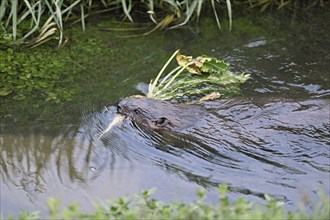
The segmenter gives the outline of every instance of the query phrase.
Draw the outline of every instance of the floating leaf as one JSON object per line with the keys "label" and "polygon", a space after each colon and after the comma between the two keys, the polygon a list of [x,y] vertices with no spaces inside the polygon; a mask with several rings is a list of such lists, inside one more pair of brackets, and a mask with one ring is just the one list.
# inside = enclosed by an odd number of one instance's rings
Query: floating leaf
{"label": "floating leaf", "polygon": [[227,67],[230,65],[226,64],[223,60],[218,60],[214,58],[204,58],[204,60],[203,64],[201,68],[201,71],[207,73],[222,73],[222,72],[227,70]]}
{"label": "floating leaf", "polygon": [[218,92],[213,92],[203,97],[198,101],[202,102],[201,101],[213,100],[217,99],[221,97],[221,94]]}

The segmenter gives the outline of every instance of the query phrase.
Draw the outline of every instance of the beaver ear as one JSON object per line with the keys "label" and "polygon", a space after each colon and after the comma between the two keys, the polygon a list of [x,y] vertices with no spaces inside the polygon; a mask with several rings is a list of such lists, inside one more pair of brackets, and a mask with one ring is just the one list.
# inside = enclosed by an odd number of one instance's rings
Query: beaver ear
{"label": "beaver ear", "polygon": [[163,127],[169,124],[169,120],[167,118],[163,117],[160,118],[156,119],[153,120],[153,121],[155,125],[155,126],[159,127]]}

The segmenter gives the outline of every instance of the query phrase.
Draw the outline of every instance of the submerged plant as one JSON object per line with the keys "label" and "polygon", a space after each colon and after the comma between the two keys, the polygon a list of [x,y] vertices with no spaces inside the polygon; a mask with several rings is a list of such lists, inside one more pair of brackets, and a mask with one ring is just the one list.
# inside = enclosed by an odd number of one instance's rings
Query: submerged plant
{"label": "submerged plant", "polygon": [[[210,94],[222,94],[227,95],[239,93],[239,85],[243,83],[250,78],[250,74],[244,74],[236,75],[228,70],[228,64],[221,60],[205,56],[201,56],[194,58],[191,56],[186,56],[179,53],[177,49],[165,64],[158,74],[155,80],[150,81],[147,97],[162,100],[171,100],[190,99],[194,97],[201,97],[199,96],[215,97]],[[178,64],[178,65],[164,77],[160,79],[166,68],[174,58],[175,56]]]}

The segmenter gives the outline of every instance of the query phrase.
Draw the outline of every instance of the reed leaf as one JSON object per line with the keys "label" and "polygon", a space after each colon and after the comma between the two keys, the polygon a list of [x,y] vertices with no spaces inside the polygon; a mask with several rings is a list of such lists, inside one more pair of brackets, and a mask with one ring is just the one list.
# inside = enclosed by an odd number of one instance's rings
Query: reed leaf
{"label": "reed leaf", "polygon": [[81,2],[81,0],[78,0],[76,1],[69,6],[65,8],[62,12],[63,15],[74,8],[77,4]]}
{"label": "reed leaf", "polygon": [[214,0],[211,0],[211,3],[215,18],[216,21],[219,29],[221,29],[221,26],[218,16],[215,6],[215,4]]}
{"label": "reed leaf", "polygon": [[37,22],[37,20],[34,13],[36,11],[34,10],[35,6],[39,3],[38,2],[32,6],[31,5],[29,1],[25,0],[24,1],[33,19],[36,24]]}
{"label": "reed leaf", "polygon": [[[43,40],[52,35],[57,31],[57,28],[50,28],[52,29],[48,29],[44,34],[39,37],[38,38],[36,41],[36,43],[43,41]],[[53,24],[55,23],[50,23]]]}
{"label": "reed leaf", "polygon": [[1,22],[5,14],[7,5],[8,5],[8,1],[6,0],[2,0],[0,6],[0,20]]}
{"label": "reed leaf", "polygon": [[229,30],[232,30],[232,11],[231,2],[230,0],[226,0],[228,14],[229,26]]}
{"label": "reed leaf", "polygon": [[186,10],[185,12],[186,16],[185,20],[181,23],[177,25],[171,27],[170,29],[176,28],[184,25],[188,23],[197,7],[198,2],[202,0],[195,0],[189,5],[188,1],[185,1],[186,6]]}
{"label": "reed leaf", "polygon": [[[60,37],[58,47],[62,42],[62,38],[63,32],[62,34],[62,30],[61,26],[62,28],[61,21],[58,19],[61,19],[61,17],[57,17],[58,15],[57,10],[58,6],[57,5],[57,1],[54,2],[55,8],[55,12],[53,9],[51,5],[48,0],[45,0],[45,2],[51,15],[50,18],[51,19],[54,21],[57,27],[58,30],[59,28]],[[56,33],[56,31],[51,31],[46,33],[52,33],[47,35],[47,36],[51,36],[49,35]]]}
{"label": "reed leaf", "polygon": [[172,0],[163,0],[163,1],[168,3],[170,5],[175,9],[176,14],[178,14],[180,10],[180,6],[176,1]]}
{"label": "reed leaf", "polygon": [[108,7],[107,3],[103,0],[101,0],[101,2],[106,9]]}
{"label": "reed leaf", "polygon": [[157,24],[157,22],[155,18],[154,4],[154,0],[149,0],[149,9],[148,13],[151,20],[156,24]]}
{"label": "reed leaf", "polygon": [[199,21],[199,18],[201,13],[203,2],[204,1],[198,1],[197,10],[197,21]]}
{"label": "reed leaf", "polygon": [[[12,20],[13,11],[11,10],[10,11],[10,12],[6,21],[5,26],[6,27],[8,27],[10,23]],[[12,9],[12,7],[10,8]]]}
{"label": "reed leaf", "polygon": [[13,2],[12,0],[12,5],[11,9],[12,15],[12,26],[13,36],[13,40],[16,41],[17,33],[17,1],[15,0]]}
{"label": "reed leaf", "polygon": [[40,36],[42,36],[49,28],[50,27],[55,25],[55,23],[51,21],[53,20],[52,17],[49,17],[45,23],[44,24],[42,28],[41,27],[41,31],[39,35]]}
{"label": "reed leaf", "polygon": [[81,20],[83,31],[85,31],[85,20],[84,9],[83,4],[80,4],[81,12]]}
{"label": "reed leaf", "polygon": [[130,17],[130,12],[132,5],[132,1],[130,0],[128,0],[129,3],[127,7],[126,0],[121,0],[121,5],[122,3],[123,10],[128,19],[132,22],[133,22],[133,20],[131,16]]}
{"label": "reed leaf", "polygon": [[27,37],[34,33],[39,27],[40,26],[40,22],[42,11],[42,9],[40,1],[39,1],[34,5],[37,6],[38,6],[37,15],[36,22],[35,20],[35,25],[27,34],[26,33],[22,39],[23,40],[27,39]]}
{"label": "reed leaf", "polygon": [[[58,45],[58,47],[62,44],[63,36],[63,26],[62,17],[61,8],[61,4],[59,4],[60,1],[59,0],[55,2],[55,11],[58,23],[57,22],[58,26],[60,37]],[[55,20],[55,17],[54,18]]]}

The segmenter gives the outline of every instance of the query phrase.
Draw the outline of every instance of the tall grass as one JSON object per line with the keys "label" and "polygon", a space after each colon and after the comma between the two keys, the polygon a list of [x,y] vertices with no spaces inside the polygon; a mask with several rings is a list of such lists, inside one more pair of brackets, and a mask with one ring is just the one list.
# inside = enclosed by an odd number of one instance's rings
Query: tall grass
{"label": "tall grass", "polygon": [[[14,0],[2,0],[0,7],[0,21],[1,29],[12,36],[12,38],[17,44],[24,43],[30,43],[38,45],[51,39],[56,39],[59,45],[63,44],[64,34],[64,24],[81,22],[82,28],[85,29],[85,19],[90,15],[94,13],[105,12],[111,11],[119,8],[126,19],[134,23],[132,13],[136,8],[145,10],[145,14],[149,16],[151,21],[156,24],[163,23],[166,18],[170,15],[174,16],[173,25],[169,28],[176,28],[184,25],[193,20],[198,20],[202,10],[202,6],[211,5],[213,9],[215,17],[220,27],[220,22],[217,13],[217,5],[221,2],[213,0],[185,0],[181,1],[169,0],[102,0],[100,1],[90,0],[24,0],[20,1]],[[230,0],[226,0],[227,4],[230,22],[231,22],[231,9]]]}
{"label": "tall grass", "polygon": [[[57,33],[56,39],[58,39],[59,45],[63,43],[63,24],[66,19],[63,19],[63,16],[72,14],[73,9],[82,1],[80,0],[71,1],[51,0],[45,0],[41,1],[31,0],[15,1],[17,0],[2,0],[0,7],[0,23],[3,30],[9,31],[11,27],[12,31],[12,39],[18,43],[26,42],[30,36],[35,35],[32,42],[37,44],[46,41]],[[18,32],[19,26],[22,26],[23,34],[18,39]]]}
{"label": "tall grass", "polygon": [[4,31],[7,36],[11,36],[13,40],[16,44],[27,43],[37,45],[45,42],[51,39],[56,39],[60,46],[63,42],[65,25],[80,22],[83,29],[85,29],[85,19],[92,14],[99,13],[111,12],[115,10],[120,11],[124,19],[134,22],[133,12],[142,10],[156,26],[167,24],[165,28],[177,28],[185,25],[192,21],[198,21],[204,8],[212,8],[214,17],[217,23],[219,28],[221,28],[221,23],[218,15],[219,9],[224,6],[227,10],[227,15],[229,22],[229,30],[232,26],[232,5],[243,5],[243,7],[258,7],[265,10],[274,6],[278,8],[291,7],[296,5],[301,6],[311,7],[316,5],[323,6],[329,2],[325,0],[250,0],[243,1],[237,0],[101,0],[99,1],[93,0],[1,0],[0,9],[0,31]]}

